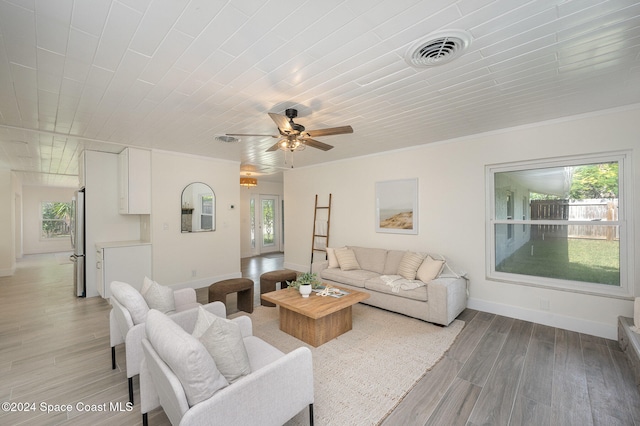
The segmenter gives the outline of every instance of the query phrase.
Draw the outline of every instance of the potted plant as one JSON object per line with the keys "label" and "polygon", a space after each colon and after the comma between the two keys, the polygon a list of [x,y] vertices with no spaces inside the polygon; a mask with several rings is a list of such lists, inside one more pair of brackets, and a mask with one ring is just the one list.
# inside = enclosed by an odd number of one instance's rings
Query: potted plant
{"label": "potted plant", "polygon": [[317,278],[317,273],[306,273],[302,273],[295,281],[287,282],[289,287],[293,287],[298,289],[300,293],[303,297],[308,297],[311,292],[313,288],[321,287],[321,282]]}

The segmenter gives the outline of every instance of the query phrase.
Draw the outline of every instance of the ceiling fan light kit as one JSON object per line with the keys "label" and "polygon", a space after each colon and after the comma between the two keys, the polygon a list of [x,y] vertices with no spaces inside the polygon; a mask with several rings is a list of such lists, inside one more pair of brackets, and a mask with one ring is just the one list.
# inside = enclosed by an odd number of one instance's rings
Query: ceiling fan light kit
{"label": "ceiling fan light kit", "polygon": [[[249,137],[253,136],[281,138],[278,142],[265,151],[269,152],[275,151],[279,149],[285,152],[285,165],[286,163],[286,153],[290,152],[292,156],[294,152],[301,151],[308,146],[325,151],[331,150],[334,146],[312,139],[312,137],[344,134],[353,133],[352,126],[344,126],[313,130],[306,130],[305,126],[294,122],[293,119],[297,117],[298,113],[296,109],[290,108],[285,110],[285,115],[273,113],[268,113],[277,126],[280,135],[254,134],[241,134],[229,133],[225,135],[231,137],[242,136]],[[293,168],[293,161],[291,161],[292,166]]]}

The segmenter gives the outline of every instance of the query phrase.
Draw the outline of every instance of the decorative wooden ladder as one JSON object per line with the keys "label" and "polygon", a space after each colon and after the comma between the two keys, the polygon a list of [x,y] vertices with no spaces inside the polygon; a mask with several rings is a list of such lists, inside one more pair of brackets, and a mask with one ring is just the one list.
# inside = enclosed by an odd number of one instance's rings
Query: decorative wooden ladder
{"label": "decorative wooden ladder", "polygon": [[[314,215],[311,254],[311,261],[310,270],[311,270],[314,258],[314,254],[317,252],[324,252],[326,257],[326,249],[329,244],[329,237],[331,209],[332,194],[329,194],[328,206],[318,206],[318,193],[315,197]],[[318,226],[318,222],[321,221],[324,223],[323,219],[318,217],[318,210],[326,210],[326,227]],[[320,248],[317,244],[318,240],[322,241],[324,238],[324,246]]]}

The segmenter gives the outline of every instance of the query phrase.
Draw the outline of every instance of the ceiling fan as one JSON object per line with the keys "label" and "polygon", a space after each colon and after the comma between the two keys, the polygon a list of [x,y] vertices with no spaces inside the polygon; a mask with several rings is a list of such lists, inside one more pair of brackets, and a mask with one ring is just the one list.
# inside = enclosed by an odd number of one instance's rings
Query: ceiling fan
{"label": "ceiling fan", "polygon": [[304,126],[294,122],[293,119],[297,117],[299,111],[292,109],[285,109],[285,116],[273,113],[268,113],[278,127],[280,135],[254,134],[233,134],[227,133],[226,136],[261,136],[266,137],[281,138],[278,142],[269,148],[267,152],[275,151],[279,149],[285,151],[301,151],[307,146],[327,151],[333,148],[333,146],[313,139],[311,137],[326,136],[353,133],[352,126],[344,126],[313,130],[306,130]]}

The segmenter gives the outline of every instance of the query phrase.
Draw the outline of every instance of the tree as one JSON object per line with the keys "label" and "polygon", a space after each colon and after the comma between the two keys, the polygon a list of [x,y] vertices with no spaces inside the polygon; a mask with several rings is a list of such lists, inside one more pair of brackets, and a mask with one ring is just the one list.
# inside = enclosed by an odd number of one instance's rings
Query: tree
{"label": "tree", "polygon": [[608,163],[588,165],[576,167],[573,171],[573,175],[570,192],[570,199],[582,199],[613,198],[618,198],[618,162],[613,163]]}
{"label": "tree", "polygon": [[47,202],[42,204],[42,229],[43,237],[48,238],[69,235],[69,227],[72,208],[71,203],[57,202]]}

